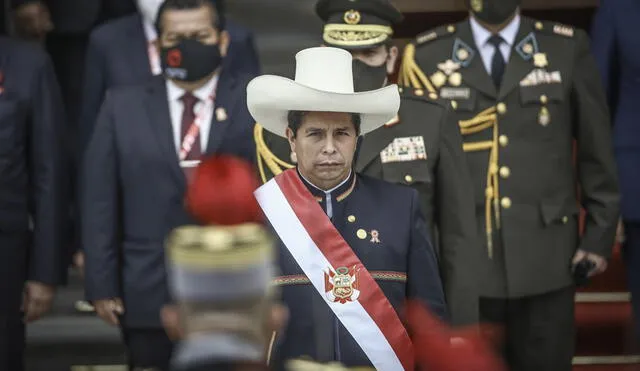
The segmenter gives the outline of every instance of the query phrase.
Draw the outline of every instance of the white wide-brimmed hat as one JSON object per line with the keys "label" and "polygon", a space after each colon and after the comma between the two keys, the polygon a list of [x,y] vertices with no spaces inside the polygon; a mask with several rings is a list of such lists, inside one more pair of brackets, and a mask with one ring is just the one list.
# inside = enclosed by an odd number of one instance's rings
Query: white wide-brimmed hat
{"label": "white wide-brimmed hat", "polygon": [[281,76],[265,75],[254,78],[247,86],[247,103],[249,111],[257,123],[272,133],[284,137],[288,125],[287,116],[289,111],[307,111],[356,113],[361,115],[361,124],[360,131],[363,135],[385,124],[395,117],[401,104],[397,86],[392,85],[372,91],[354,93],[352,66],[352,57],[350,53],[342,49],[330,47],[313,47],[296,53],[296,66],[295,81]]}

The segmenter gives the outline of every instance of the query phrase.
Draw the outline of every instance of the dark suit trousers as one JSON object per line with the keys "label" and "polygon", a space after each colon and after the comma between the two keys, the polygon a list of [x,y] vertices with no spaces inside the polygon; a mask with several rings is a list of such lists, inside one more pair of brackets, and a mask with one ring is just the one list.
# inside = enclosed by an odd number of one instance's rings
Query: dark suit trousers
{"label": "dark suit trousers", "polygon": [[21,308],[23,287],[27,274],[27,253],[29,245],[28,233],[20,233],[0,231],[0,370],[20,371],[24,369],[23,360],[23,355],[25,343],[25,327],[22,320]]}
{"label": "dark suit trousers", "polygon": [[635,332],[637,341],[640,343],[640,222],[625,222],[625,233],[626,239],[623,246],[623,254],[626,267],[628,285],[632,298],[633,313],[635,324]]}
{"label": "dark suit trousers", "polygon": [[138,368],[144,369],[149,368],[160,371],[170,371],[170,362],[173,349],[173,343],[168,337],[163,329],[147,328],[142,329],[130,328],[123,328],[122,331],[123,340],[127,348],[129,368],[134,371]]}
{"label": "dark suit trousers", "polygon": [[574,286],[540,295],[512,299],[480,298],[480,314],[481,322],[500,326],[502,330],[502,339],[500,350],[508,364],[510,371],[571,371],[574,348],[574,299],[575,289]]}

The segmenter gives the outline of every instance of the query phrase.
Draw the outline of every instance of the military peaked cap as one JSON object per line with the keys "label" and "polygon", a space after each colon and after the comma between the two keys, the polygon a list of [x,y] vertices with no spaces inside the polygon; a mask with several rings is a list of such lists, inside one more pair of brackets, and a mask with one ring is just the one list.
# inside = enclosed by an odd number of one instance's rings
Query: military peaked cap
{"label": "military peaked cap", "polygon": [[323,33],[323,39],[326,45],[348,49],[364,49],[379,46],[388,40],[393,34],[393,26],[403,21],[403,15],[387,0],[320,0],[316,5],[316,13],[325,23]]}

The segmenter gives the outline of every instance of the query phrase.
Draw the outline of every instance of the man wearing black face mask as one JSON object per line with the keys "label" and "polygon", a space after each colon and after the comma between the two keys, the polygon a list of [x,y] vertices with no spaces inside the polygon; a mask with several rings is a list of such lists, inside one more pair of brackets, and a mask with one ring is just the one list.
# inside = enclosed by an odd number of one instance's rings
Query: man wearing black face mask
{"label": "man wearing black face mask", "polygon": [[[360,146],[354,169],[362,174],[413,187],[419,192],[421,209],[427,220],[439,252],[441,274],[446,291],[451,322],[455,325],[466,325],[478,322],[478,298],[474,283],[477,275],[472,272],[478,249],[475,224],[471,182],[462,148],[462,140],[447,106],[421,89],[404,88],[400,90],[402,102],[398,116],[383,127],[365,136]],[[378,89],[388,84],[388,76],[394,72],[399,51],[392,43],[393,26],[402,20],[402,14],[387,0],[320,0],[316,6],[317,13],[324,22],[323,41],[326,46],[339,47],[351,52],[353,60],[354,91],[366,91]],[[265,181],[287,165],[290,150],[287,142],[257,127],[256,136],[259,152],[262,176]]]}
{"label": "man wearing black face mask", "polygon": [[[483,257],[478,260],[481,320],[504,325],[506,338],[504,352],[512,370],[571,371],[573,350],[575,285],[605,270],[615,235],[619,209],[618,189],[606,100],[590,50],[587,33],[564,25],[530,19],[520,15],[520,0],[467,0],[470,18],[456,25],[447,25],[421,34],[406,48],[401,79],[403,84],[430,90],[449,100],[456,112],[473,181],[480,236],[484,242]],[[579,205],[586,211],[583,235],[579,237]],[[573,142],[577,145],[574,159]]]}
{"label": "man wearing black face mask", "polygon": [[170,301],[166,285],[163,241],[169,231],[181,225],[195,223],[183,208],[184,193],[192,172],[203,156],[216,153],[232,154],[253,162],[254,152],[252,136],[253,122],[246,105],[246,79],[228,73],[220,67],[230,41],[224,29],[224,14],[208,0],[166,0],[159,10],[157,24],[158,42],[164,74],[153,78],[148,83],[109,90],[85,153],[81,176],[81,196],[82,246],[86,255],[86,283],[87,299],[92,302],[98,315],[108,323],[120,326],[128,349],[131,367],[166,370],[173,345],[163,330],[160,321],[160,309]]}

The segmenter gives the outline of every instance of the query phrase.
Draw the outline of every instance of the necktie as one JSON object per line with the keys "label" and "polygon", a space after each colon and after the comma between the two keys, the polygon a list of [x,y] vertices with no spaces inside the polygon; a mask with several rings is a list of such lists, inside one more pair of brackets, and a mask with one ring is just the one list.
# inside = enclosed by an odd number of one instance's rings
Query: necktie
{"label": "necktie", "polygon": [[494,35],[489,38],[488,42],[494,46],[495,50],[491,65],[491,76],[497,89],[500,87],[506,64],[503,55],[500,50],[500,46],[504,41],[500,35]]}
{"label": "necktie", "polygon": [[[199,100],[199,99],[189,92],[187,92],[180,98],[183,103],[183,111],[181,125],[181,136],[180,145],[182,149],[182,144],[189,129],[194,122],[196,117],[195,111],[194,109]],[[198,130],[198,135],[197,135],[190,151],[184,160],[187,161],[200,160],[201,154],[200,135]],[[193,171],[196,167],[182,167],[188,180],[190,179]]]}

